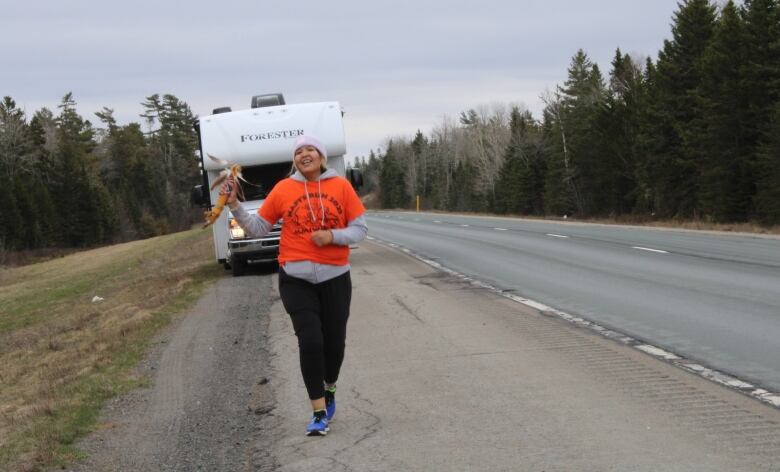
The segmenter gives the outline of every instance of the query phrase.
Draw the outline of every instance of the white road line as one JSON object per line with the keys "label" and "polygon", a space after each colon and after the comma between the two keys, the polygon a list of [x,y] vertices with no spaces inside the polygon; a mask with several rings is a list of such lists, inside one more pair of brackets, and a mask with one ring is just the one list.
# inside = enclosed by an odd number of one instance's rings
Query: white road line
{"label": "white road line", "polygon": [[459,226],[464,227],[469,227],[469,225],[467,224],[462,224]]}
{"label": "white road line", "polygon": [[633,249],[641,250],[650,252],[667,254],[670,252],[662,250],[661,250],[643,247],[635,246],[634,245]]}
{"label": "white road line", "polygon": [[494,230],[501,231],[508,231],[508,229],[502,228],[494,228]]}
{"label": "white road line", "polygon": [[441,221],[437,220],[432,221],[437,224],[441,224]]}
{"label": "white road line", "polygon": [[556,234],[548,233],[547,236],[561,238],[569,238],[568,236]]}

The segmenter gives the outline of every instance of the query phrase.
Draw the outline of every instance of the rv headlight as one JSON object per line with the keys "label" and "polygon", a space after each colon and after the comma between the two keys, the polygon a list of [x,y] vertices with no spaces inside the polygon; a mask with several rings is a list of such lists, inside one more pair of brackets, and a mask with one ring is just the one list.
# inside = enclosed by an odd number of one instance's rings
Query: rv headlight
{"label": "rv headlight", "polygon": [[229,226],[230,234],[232,239],[241,239],[245,238],[245,233],[244,231],[234,218],[229,218]]}

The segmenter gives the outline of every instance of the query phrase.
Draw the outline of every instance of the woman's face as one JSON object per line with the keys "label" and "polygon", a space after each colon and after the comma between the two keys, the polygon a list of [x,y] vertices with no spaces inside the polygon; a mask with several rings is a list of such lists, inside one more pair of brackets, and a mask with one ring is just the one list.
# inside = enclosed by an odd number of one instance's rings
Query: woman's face
{"label": "woman's face", "polygon": [[296,167],[307,179],[315,178],[321,174],[322,157],[317,149],[313,146],[306,145],[299,148],[295,151],[294,160]]}

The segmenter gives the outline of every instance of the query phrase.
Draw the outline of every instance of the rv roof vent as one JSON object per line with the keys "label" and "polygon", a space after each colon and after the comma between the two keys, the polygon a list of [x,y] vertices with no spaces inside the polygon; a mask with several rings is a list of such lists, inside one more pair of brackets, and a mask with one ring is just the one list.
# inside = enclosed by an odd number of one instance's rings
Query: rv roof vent
{"label": "rv roof vent", "polygon": [[218,114],[232,112],[231,107],[218,107],[220,108],[215,108],[212,113],[213,114],[215,115]]}
{"label": "rv roof vent", "polygon": [[251,108],[257,108],[273,106],[285,105],[284,95],[280,93],[271,94],[259,95],[252,97]]}

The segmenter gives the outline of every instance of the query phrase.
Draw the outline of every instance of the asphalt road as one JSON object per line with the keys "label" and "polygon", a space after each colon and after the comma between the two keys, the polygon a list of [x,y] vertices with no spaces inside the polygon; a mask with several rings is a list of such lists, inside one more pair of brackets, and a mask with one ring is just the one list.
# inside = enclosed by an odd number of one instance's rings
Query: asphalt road
{"label": "asphalt road", "polygon": [[380,212],[368,214],[370,235],[387,242],[395,243],[447,267],[518,295],[593,321],[774,391],[780,391],[780,238],[572,223],[420,213]]}
{"label": "asphalt road", "polygon": [[251,269],[247,277],[225,277],[218,281],[189,312],[177,318],[155,341],[140,369],[150,380],[148,387],[111,401],[102,414],[98,431],[78,444],[89,457],[68,469],[81,472],[148,471],[289,471],[351,472],[386,471],[669,471],[777,471],[780,460],[780,411],[633,349],[449,275],[383,245],[366,242],[351,252],[353,292],[345,361],[338,383],[336,416],[326,437],[304,436],[311,410],[300,372],[296,336],[278,296],[276,273]]}

